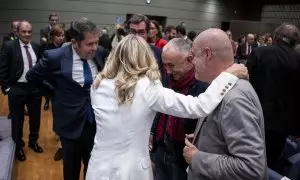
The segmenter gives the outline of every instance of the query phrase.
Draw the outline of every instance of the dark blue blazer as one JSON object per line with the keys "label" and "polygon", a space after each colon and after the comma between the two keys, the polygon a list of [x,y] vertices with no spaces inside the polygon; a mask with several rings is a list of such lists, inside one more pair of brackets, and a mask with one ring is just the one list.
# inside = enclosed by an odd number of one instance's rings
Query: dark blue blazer
{"label": "dark blue blazer", "polygon": [[[64,47],[56,49],[45,51],[42,58],[40,59],[39,63],[35,66],[26,74],[26,80],[38,83],[44,80],[48,80],[48,81],[53,83],[52,109],[54,124],[54,131],[60,136],[69,139],[74,139],[79,138],[81,134],[83,129],[86,122],[85,117],[89,106],[91,102],[90,95],[90,89],[81,87],[82,86],[72,79],[73,55],[72,47],[73,46],[69,45]],[[100,72],[102,70],[105,64],[105,59],[108,55],[106,51],[100,46],[97,51],[94,59],[98,69]]]}

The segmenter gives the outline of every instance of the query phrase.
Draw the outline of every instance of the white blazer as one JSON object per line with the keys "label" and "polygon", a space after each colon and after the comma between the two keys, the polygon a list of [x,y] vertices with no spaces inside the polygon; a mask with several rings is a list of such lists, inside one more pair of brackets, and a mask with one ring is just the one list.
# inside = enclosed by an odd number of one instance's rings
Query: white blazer
{"label": "white blazer", "polygon": [[97,130],[86,177],[86,180],[153,180],[148,144],[150,131],[156,112],[160,112],[174,116],[193,119],[205,117],[214,110],[221,101],[224,96],[233,86],[237,82],[238,78],[228,73],[221,73],[211,84],[206,91],[197,97],[187,96],[177,93],[170,89],[163,88],[160,81],[151,81],[146,77],[139,80],[136,85],[132,104],[122,105],[119,107],[115,90],[115,81],[112,79],[103,79],[99,87],[91,91],[91,96],[92,104],[95,114],[97,126]]}

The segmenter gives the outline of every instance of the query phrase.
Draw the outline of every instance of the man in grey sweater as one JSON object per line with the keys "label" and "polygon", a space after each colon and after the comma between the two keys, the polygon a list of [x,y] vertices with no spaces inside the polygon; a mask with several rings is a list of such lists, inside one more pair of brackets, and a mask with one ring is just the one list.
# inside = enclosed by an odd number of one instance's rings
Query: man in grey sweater
{"label": "man in grey sweater", "polygon": [[[262,109],[257,95],[249,82],[245,80],[239,80],[234,86],[231,91],[226,94],[223,100],[217,108],[207,118],[199,119],[194,135],[187,135],[185,142],[184,155],[186,162],[190,165],[188,169],[188,180],[267,180],[267,168],[265,148],[265,144],[264,121]],[[231,42],[224,32],[218,29],[208,29],[200,34],[195,40],[191,52],[194,58],[197,79],[209,83],[225,69],[233,64],[234,60],[232,50]],[[229,85],[220,92],[222,96],[232,84],[228,84]]]}

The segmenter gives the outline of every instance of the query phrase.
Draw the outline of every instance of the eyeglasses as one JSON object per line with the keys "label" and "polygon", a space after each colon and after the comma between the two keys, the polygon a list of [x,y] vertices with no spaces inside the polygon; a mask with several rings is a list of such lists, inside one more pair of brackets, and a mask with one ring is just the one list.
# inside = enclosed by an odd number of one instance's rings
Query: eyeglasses
{"label": "eyeglasses", "polygon": [[129,29],[129,34],[136,34],[142,36],[146,34],[147,34],[146,30],[138,30],[138,31],[135,29]]}

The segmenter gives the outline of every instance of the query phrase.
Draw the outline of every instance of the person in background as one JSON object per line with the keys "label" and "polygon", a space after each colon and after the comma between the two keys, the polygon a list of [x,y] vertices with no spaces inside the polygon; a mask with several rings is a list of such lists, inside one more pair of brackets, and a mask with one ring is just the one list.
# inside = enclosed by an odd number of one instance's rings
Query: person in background
{"label": "person in background", "polygon": [[233,37],[232,34],[233,33],[229,30],[227,30],[226,33],[231,42],[233,51],[233,55],[235,56],[237,51],[238,45],[238,43],[234,41],[232,37]]}
{"label": "person in background", "polygon": [[273,40],[272,35],[267,35],[265,39],[265,42],[266,46],[270,46],[273,45]]}
{"label": "person in background", "polygon": [[167,41],[163,39],[162,38],[162,33],[158,22],[154,20],[150,20],[150,29],[148,37],[148,42],[153,45],[160,49],[162,49],[167,43]]}
{"label": "person in background", "polygon": [[41,93],[36,85],[33,84],[25,78],[26,73],[32,69],[38,62],[40,58],[42,50],[40,45],[31,41],[32,35],[32,25],[27,21],[21,21],[18,25],[18,39],[11,41],[6,41],[0,52],[0,84],[2,88],[8,95],[9,107],[11,114],[11,119],[12,137],[16,145],[15,153],[16,155],[16,159],[20,161],[25,161],[26,157],[24,150],[25,143],[23,140],[24,112],[25,104],[27,108],[29,117],[29,127],[30,131],[29,138],[28,147],[37,153],[42,153],[43,149],[38,143],[40,127],[41,109]]}
{"label": "person in background", "polygon": [[256,48],[257,47],[257,43],[255,43],[255,36],[252,34],[248,34],[247,37],[246,43],[242,44],[241,44],[238,46],[236,55],[239,63],[246,64],[247,60],[247,57],[251,54],[252,50]]}
{"label": "person in background", "polygon": [[257,93],[262,106],[265,120],[266,143],[266,147],[268,167],[280,173],[282,172],[281,163],[278,163],[279,158],[283,150],[288,136],[299,136],[300,134],[299,108],[300,96],[300,56],[294,49],[296,44],[300,39],[300,33],[298,29],[295,25],[284,23],[275,29],[273,34],[274,40],[274,45],[254,49],[254,50],[248,58],[247,66],[249,71],[249,80]]}
{"label": "person in background", "polygon": [[176,27],[172,25],[170,25],[166,27],[165,30],[165,35],[164,39],[167,41],[168,41],[178,36],[177,35]]}
{"label": "person in background", "polygon": [[17,30],[17,26],[18,28],[19,21],[13,21],[11,24],[11,30],[13,31],[6,36],[4,36],[2,46],[6,41],[18,39]]}
{"label": "person in background", "polygon": [[184,39],[189,43],[192,45],[192,41],[188,39],[187,35],[186,34],[186,30],[185,26],[181,25],[178,25],[176,28],[177,33],[177,37],[179,38],[183,38]]}
{"label": "person in background", "polygon": [[238,45],[243,44],[246,42],[246,37],[243,35],[242,35],[238,37],[237,41]]}
{"label": "person in background", "polygon": [[[45,50],[50,50],[58,48],[60,48],[64,42],[65,38],[65,32],[63,27],[59,25],[55,25],[50,31],[49,35],[49,39],[48,43],[45,48]],[[57,161],[62,159],[63,155],[61,142],[59,141],[58,144],[58,149],[54,156],[54,160]],[[49,109],[50,97],[51,96],[49,93],[45,93],[45,97],[46,101],[44,105],[44,110],[48,110]],[[52,86],[50,81],[46,83],[50,83],[50,86]],[[59,140],[59,138],[57,139]]]}
{"label": "person in background", "polygon": [[99,40],[99,46],[101,46],[108,52],[110,52],[112,48],[111,40],[110,39],[108,34],[108,30],[105,28],[101,30]]}
{"label": "person in background", "polygon": [[266,39],[265,35],[259,35],[258,41],[257,45],[258,43],[258,47],[266,46],[265,39]]}
{"label": "person in background", "polygon": [[198,34],[194,31],[190,31],[187,36],[189,40],[191,40],[193,42],[195,38],[197,35]]}
{"label": "person in background", "polygon": [[116,31],[116,32],[112,37],[111,39],[112,43],[112,49],[114,49],[117,45],[126,35],[124,29],[121,27],[119,27]]}
{"label": "person in background", "polygon": [[40,30],[40,42],[42,46],[45,46],[47,44],[49,36],[49,33],[53,26],[57,25],[59,22],[59,17],[57,13],[53,12],[51,12],[48,19],[49,19],[49,25],[46,27]]}

